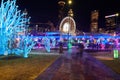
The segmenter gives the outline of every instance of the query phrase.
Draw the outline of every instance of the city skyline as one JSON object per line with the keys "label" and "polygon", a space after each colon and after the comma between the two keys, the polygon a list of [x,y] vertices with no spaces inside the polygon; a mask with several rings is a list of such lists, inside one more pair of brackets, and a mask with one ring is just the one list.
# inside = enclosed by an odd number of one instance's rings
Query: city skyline
{"label": "city skyline", "polygon": [[[100,11],[99,12],[99,27],[104,27],[104,23],[105,21],[104,17],[107,15],[115,14],[116,13],[120,13],[119,2],[118,0],[112,0],[107,2],[103,0],[96,1],[92,0],[87,1],[83,0],[79,1],[81,0],[74,0],[72,5],[71,8],[73,9],[74,13],[74,18],[76,22],[77,27],[81,29],[82,30],[87,31],[89,31],[85,29],[87,28],[87,29],[89,28],[90,30],[90,22],[91,16],[90,18],[91,12],[91,11],[96,10]],[[44,22],[42,23],[49,21],[49,20],[53,22],[55,25],[56,27],[58,24],[58,1],[61,1],[59,0],[52,0],[48,2],[48,0],[44,0],[40,2],[36,0],[37,1],[28,1],[30,2],[23,0],[17,0],[17,4],[18,4],[20,9],[24,10],[26,8],[28,12],[28,13],[31,17],[31,22]],[[68,9],[68,5],[66,2],[65,8],[66,10]],[[67,1],[68,0],[64,1],[67,2]]]}

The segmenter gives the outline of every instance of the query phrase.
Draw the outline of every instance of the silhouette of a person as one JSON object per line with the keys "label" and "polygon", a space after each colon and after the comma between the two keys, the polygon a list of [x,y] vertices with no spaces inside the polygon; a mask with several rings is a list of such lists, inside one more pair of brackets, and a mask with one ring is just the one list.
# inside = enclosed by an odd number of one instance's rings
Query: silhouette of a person
{"label": "silhouette of a person", "polygon": [[83,56],[84,47],[83,43],[79,43],[78,46],[79,52],[76,54],[81,57]]}

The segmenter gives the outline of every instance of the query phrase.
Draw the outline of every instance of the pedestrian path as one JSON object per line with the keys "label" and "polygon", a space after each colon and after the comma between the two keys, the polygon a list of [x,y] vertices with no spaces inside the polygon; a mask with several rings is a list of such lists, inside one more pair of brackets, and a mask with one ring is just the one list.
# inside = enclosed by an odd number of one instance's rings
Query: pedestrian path
{"label": "pedestrian path", "polygon": [[84,52],[83,58],[78,55],[76,55],[77,49],[74,48],[74,49],[68,51],[63,54],[65,55],[63,55],[56,60],[53,64],[40,75],[35,79],[38,80],[120,80],[120,76],[115,73],[109,68],[107,67],[99,61],[91,56]]}

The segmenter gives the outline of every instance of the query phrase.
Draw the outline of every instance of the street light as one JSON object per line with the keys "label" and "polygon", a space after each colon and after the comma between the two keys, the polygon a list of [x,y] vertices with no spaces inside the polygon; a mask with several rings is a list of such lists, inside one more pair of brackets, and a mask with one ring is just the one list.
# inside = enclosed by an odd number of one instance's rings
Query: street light
{"label": "street light", "polygon": [[119,16],[119,13],[114,14],[117,16]]}
{"label": "street light", "polygon": [[70,17],[72,17],[71,14],[72,9],[70,7],[72,4],[72,0],[68,0],[69,11],[68,12],[69,22],[68,35],[68,50],[70,47],[69,34],[70,28],[71,26]]}
{"label": "street light", "polygon": [[71,5],[72,4],[72,0],[68,0],[68,4]]}

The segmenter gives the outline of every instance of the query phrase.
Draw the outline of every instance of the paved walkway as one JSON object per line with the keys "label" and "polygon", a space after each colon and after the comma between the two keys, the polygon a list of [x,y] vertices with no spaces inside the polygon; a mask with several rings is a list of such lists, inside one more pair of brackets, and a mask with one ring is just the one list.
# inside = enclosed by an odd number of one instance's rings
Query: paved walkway
{"label": "paved walkway", "polygon": [[115,74],[112,70],[104,65],[99,61],[94,58],[86,53],[85,52],[82,58],[80,56],[76,55],[76,51],[78,51],[74,48],[75,49],[70,50],[60,57],[47,69],[40,75],[35,79],[38,80],[120,80],[120,75]]}

